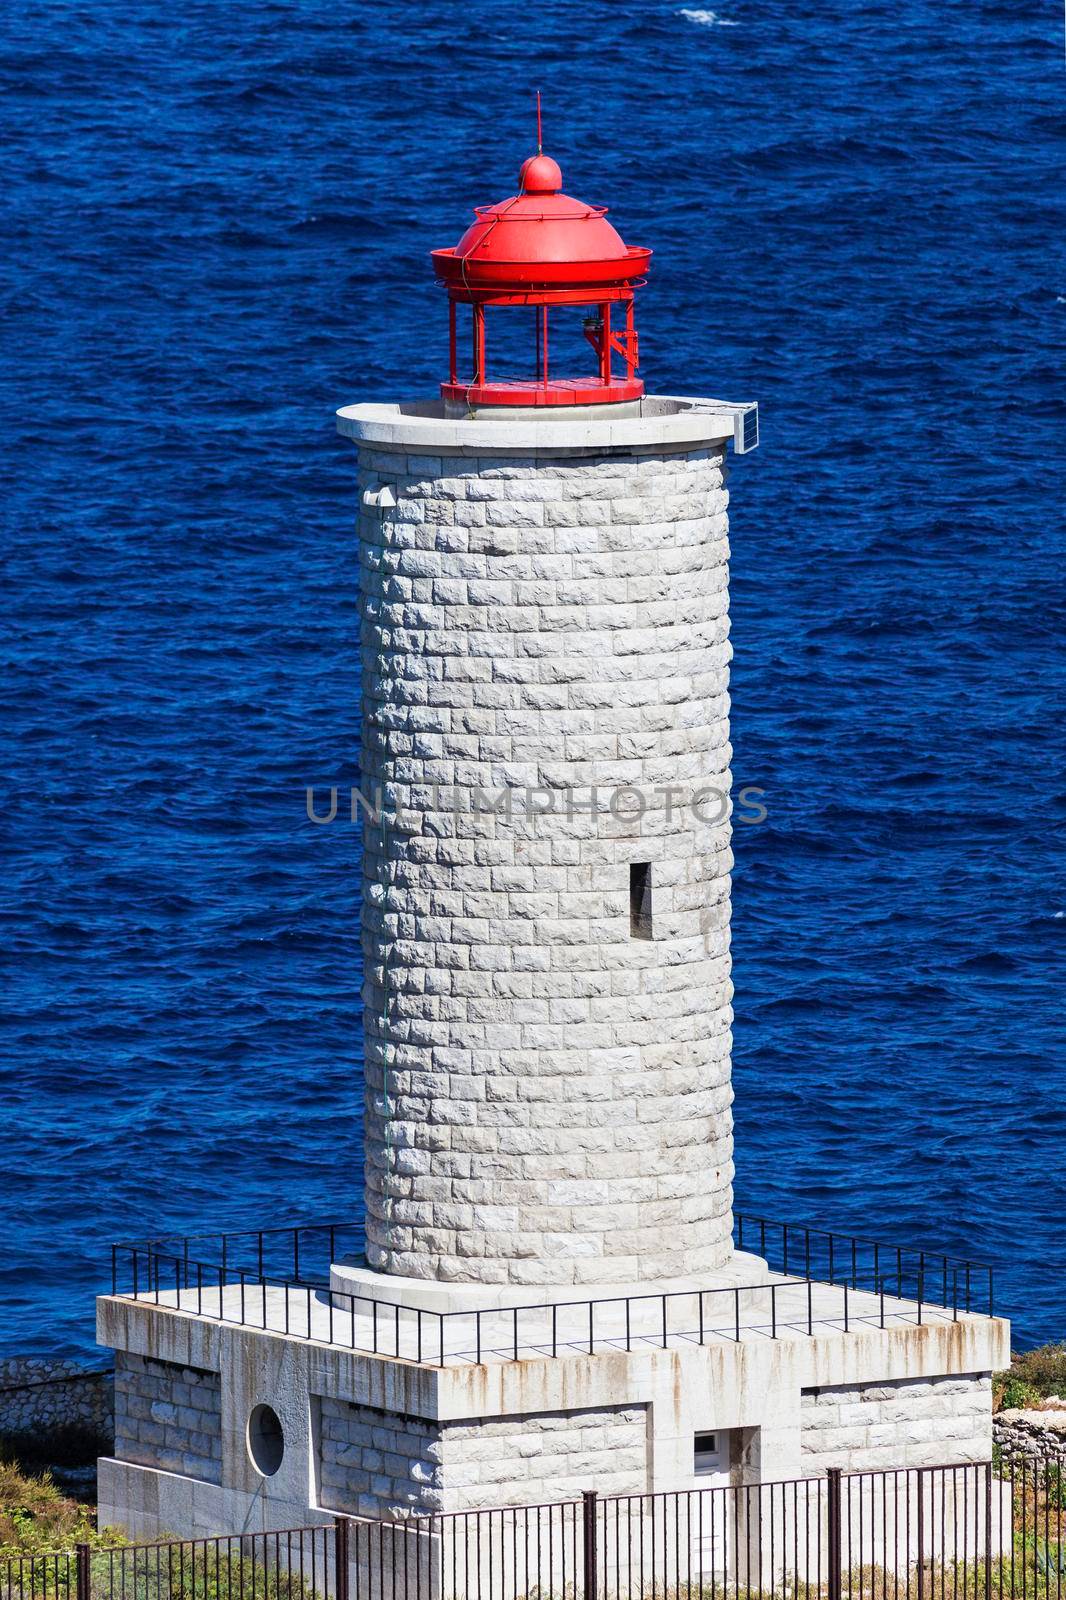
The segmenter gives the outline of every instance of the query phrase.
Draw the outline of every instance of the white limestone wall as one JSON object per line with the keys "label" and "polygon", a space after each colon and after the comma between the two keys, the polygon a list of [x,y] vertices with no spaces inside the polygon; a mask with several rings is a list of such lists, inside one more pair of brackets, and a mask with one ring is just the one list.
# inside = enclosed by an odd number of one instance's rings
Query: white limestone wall
{"label": "white limestone wall", "polygon": [[[99,1462],[100,1521],[124,1526],[137,1537],[213,1534],[229,1528],[299,1527],[321,1522],[323,1427],[314,1425],[316,1407],[330,1402],[346,1418],[350,1406],[370,1421],[369,1450],[404,1458],[401,1463],[354,1455],[344,1466],[390,1479],[391,1484],[420,1485],[417,1504],[434,1509],[433,1491],[442,1490],[444,1511],[460,1509],[475,1494],[503,1497],[507,1486],[492,1475],[513,1465],[513,1501],[557,1498],[587,1471],[601,1482],[665,1492],[692,1488],[693,1440],[699,1430],[729,1430],[738,1445],[732,1456],[740,1482],[779,1482],[806,1474],[821,1482],[828,1452],[844,1445],[825,1436],[843,1425],[839,1410],[854,1403],[888,1406],[864,1391],[891,1389],[921,1428],[928,1394],[949,1399],[941,1380],[961,1381],[960,1410],[986,1391],[981,1376],[1009,1363],[1009,1326],[1002,1320],[973,1316],[886,1328],[856,1325],[751,1339],[597,1354],[438,1368],[385,1359],[306,1339],[221,1322],[215,1317],[107,1296],[98,1301],[98,1339],[103,1346],[164,1368],[170,1384],[200,1387],[221,1438],[221,1469],[205,1482],[200,1456],[188,1470],[157,1465],[157,1447],[142,1451],[125,1431],[117,1444],[117,1458]],[[282,1425],[286,1451],[278,1474],[265,1479],[252,1468],[245,1436],[256,1404],[273,1405]],[[434,1481],[438,1462],[427,1447],[453,1426],[458,1447],[451,1464],[470,1469],[465,1482]],[[824,1427],[821,1452],[808,1450],[815,1387]],[[991,1455],[991,1417],[972,1413],[983,1460]],[[966,1441],[941,1439],[942,1460],[966,1461]],[[172,1386],[154,1397],[180,1410],[193,1397]],[[640,1454],[635,1414],[646,1419],[644,1455]],[[393,1432],[404,1435],[404,1449],[392,1450]],[[852,1438],[852,1448],[866,1448],[870,1440]]]}
{"label": "white limestone wall", "polygon": [[614,1406],[446,1424],[444,1432],[445,1486],[454,1502],[466,1508],[509,1507],[519,1500],[527,1504],[579,1499],[584,1490],[596,1488],[602,1496],[644,1494],[649,1487],[649,1447],[647,1409],[644,1405]]}
{"label": "white limestone wall", "polygon": [[[629,1284],[714,1271],[731,1255],[729,827],[718,797],[729,790],[727,524],[722,447],[440,458],[360,446],[364,795],[386,784],[392,825],[365,827],[363,936],[366,972],[366,1190],[370,1265],[423,1279],[490,1284]],[[631,863],[651,863],[651,938],[631,935],[629,884]],[[507,790],[541,789],[533,803],[554,812],[529,818],[520,792],[512,816],[476,805]]]}
{"label": "white limestone wall", "polygon": [[318,1478],[320,1506],[370,1518],[394,1518],[443,1511],[464,1511],[581,1499],[582,1491],[595,1487],[601,1494],[643,1494],[650,1483],[647,1409],[644,1404],[442,1422],[385,1412],[352,1402],[323,1398],[320,1402]]}
{"label": "white limestone wall", "polygon": [[804,1390],[801,1397],[802,1471],[808,1476],[831,1467],[857,1472],[989,1461],[992,1442],[991,1374],[960,1374]]}
{"label": "white limestone wall", "polygon": [[842,1540],[844,1566],[853,1570],[874,1564],[893,1574],[922,1563],[976,1562],[1011,1546],[1010,1488],[995,1478],[989,1463],[992,1452],[991,1373],[958,1373],[825,1387],[801,1393],[801,1471],[818,1479],[830,1466],[843,1469]]}

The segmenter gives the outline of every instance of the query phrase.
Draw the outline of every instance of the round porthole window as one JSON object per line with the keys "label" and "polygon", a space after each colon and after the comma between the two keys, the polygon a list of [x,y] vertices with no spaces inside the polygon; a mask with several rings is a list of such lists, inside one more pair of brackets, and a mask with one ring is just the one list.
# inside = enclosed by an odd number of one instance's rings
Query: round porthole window
{"label": "round porthole window", "polygon": [[280,1421],[275,1411],[267,1404],[258,1404],[251,1412],[247,1430],[249,1455],[257,1471],[266,1477],[274,1476],[281,1466],[284,1454],[284,1436]]}

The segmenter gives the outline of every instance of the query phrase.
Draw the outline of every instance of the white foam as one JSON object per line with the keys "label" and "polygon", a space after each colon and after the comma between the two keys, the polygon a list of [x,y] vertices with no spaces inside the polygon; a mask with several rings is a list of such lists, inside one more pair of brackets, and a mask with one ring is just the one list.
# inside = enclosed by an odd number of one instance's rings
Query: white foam
{"label": "white foam", "polygon": [[719,16],[716,12],[702,9],[683,9],[677,13],[687,20],[695,24],[708,27],[717,26],[737,26],[736,20]]}

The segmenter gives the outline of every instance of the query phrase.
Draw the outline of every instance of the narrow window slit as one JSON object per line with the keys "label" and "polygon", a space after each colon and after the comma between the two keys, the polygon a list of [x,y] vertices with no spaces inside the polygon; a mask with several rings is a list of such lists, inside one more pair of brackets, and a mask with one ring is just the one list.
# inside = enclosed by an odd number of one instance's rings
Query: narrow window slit
{"label": "narrow window slit", "polygon": [[630,929],[632,937],[650,940],[653,936],[651,890],[651,863],[630,863]]}

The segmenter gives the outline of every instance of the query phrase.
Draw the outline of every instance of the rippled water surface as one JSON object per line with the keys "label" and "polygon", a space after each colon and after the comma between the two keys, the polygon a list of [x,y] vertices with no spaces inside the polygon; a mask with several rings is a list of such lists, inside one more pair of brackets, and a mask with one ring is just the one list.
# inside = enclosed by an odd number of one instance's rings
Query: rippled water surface
{"label": "rippled water surface", "polygon": [[760,398],[765,445],[733,470],[735,774],[767,790],[768,823],[738,830],[735,910],[738,1196],[746,1207],[993,1258],[1020,1343],[1066,1334],[1063,1032],[1058,1007],[1065,933],[1062,536],[1066,301],[1062,12],[1051,0],[723,0],[715,11],[648,0],[365,4],[15,2],[0,63],[4,514],[4,897],[2,1345],[10,1351],[87,1351],[110,1238],[134,1232],[354,1214],[361,1184],[356,838],[304,820],[304,784],[356,781],[358,750],[353,451],[332,432],[338,402],[432,392],[446,357],[445,317],[425,253],[458,237],[474,204],[507,195],[532,140],[531,90],[544,90],[546,143],[579,196],[608,202],[625,236],[657,251],[640,315],[643,370],[652,390]]}

